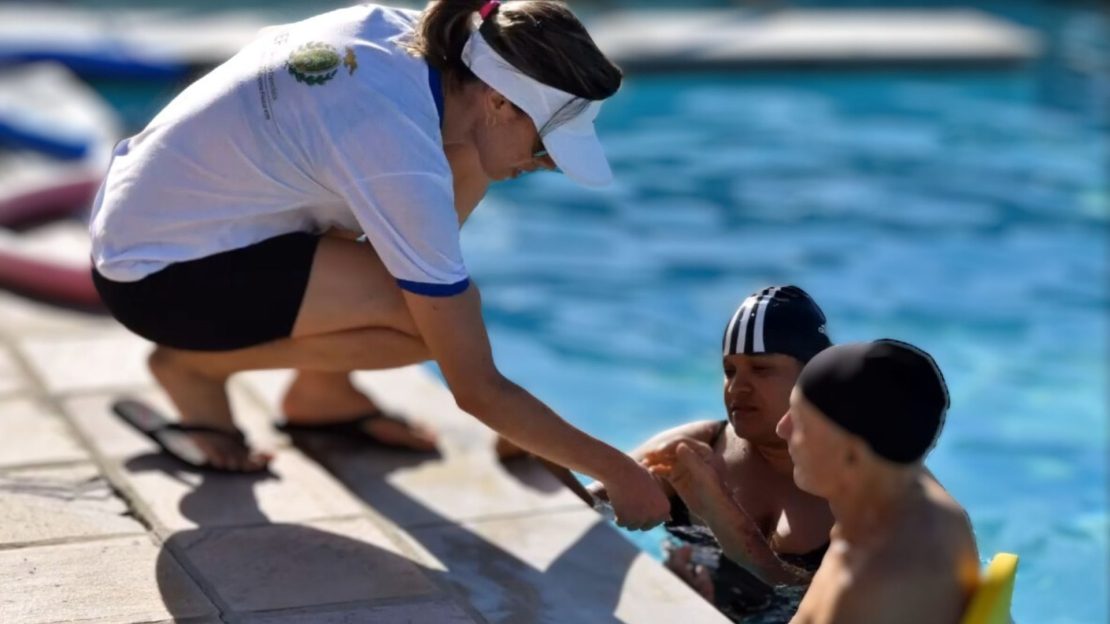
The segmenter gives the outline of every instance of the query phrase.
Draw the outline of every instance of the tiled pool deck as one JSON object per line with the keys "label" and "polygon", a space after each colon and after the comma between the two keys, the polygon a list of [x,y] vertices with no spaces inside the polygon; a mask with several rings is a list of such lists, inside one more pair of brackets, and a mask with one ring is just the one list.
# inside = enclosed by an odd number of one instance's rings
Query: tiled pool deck
{"label": "tiled pool deck", "polygon": [[359,374],[356,379],[387,407],[437,426],[444,437],[440,455],[417,455],[292,440],[272,429],[278,399],[291,372],[246,373],[231,380],[231,395],[240,423],[254,443],[277,453],[271,477],[184,473],[109,413],[109,401],[123,394],[138,396],[168,410],[167,400],[144,368],[147,345],[108,319],[37,305],[0,290],[0,621],[6,624],[60,622],[147,622],[416,623],[725,622],[714,610],[652,559],[641,553],[532,460],[500,465],[490,452],[492,433],[456,408],[443,385],[419,368]]}

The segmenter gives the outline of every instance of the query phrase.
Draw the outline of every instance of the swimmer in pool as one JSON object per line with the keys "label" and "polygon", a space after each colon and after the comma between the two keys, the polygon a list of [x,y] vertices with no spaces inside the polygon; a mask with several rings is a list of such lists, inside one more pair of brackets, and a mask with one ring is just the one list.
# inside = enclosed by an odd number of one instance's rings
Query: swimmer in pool
{"label": "swimmer in pool", "polygon": [[792,393],[789,410],[778,425],[778,432],[788,443],[795,481],[800,489],[828,500],[835,519],[829,549],[791,623],[814,624],[864,622],[871,624],[957,623],[975,586],[980,561],[967,512],[927,473],[922,461],[941,431],[949,401],[946,383],[931,356],[911,345],[887,339],[871,342],[841,345],[825,350],[806,365]]}
{"label": "swimmer in pool", "polygon": [[[825,500],[798,488],[793,481],[794,468],[785,441],[777,436],[774,428],[788,408],[790,392],[804,364],[829,345],[825,315],[809,295],[794,285],[761,289],[744,300],[726,325],[723,342],[724,402],[728,416],[726,420],[693,422],[659,433],[630,454],[653,471],[672,503],[668,530],[683,546],[668,552],[667,566],[732,619],[782,607],[783,598],[774,591],[775,584],[805,586],[826,550],[833,517]],[[605,489],[595,484],[592,492],[603,498]],[[786,611],[793,613],[799,593]],[[729,557],[719,556],[723,544]]]}

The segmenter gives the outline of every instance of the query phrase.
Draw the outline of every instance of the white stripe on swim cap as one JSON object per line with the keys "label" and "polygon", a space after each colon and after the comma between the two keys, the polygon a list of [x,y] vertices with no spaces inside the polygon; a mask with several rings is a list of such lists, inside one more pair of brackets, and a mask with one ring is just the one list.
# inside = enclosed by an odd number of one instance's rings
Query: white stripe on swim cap
{"label": "white stripe on swim cap", "polygon": [[772,287],[762,298],[758,305],[756,313],[756,324],[753,339],[753,353],[761,353],[765,352],[764,329],[766,315],[769,304],[779,289],[779,287]]}
{"label": "white stripe on swim cap", "polygon": [[741,314],[748,299],[744,299],[728,323],[724,337],[723,356],[727,356],[735,352],[735,342],[732,336],[734,330],[741,316]]}
{"label": "white stripe on swim cap", "polygon": [[741,321],[735,351],[735,353],[740,354],[744,353],[746,349],[746,334],[752,308],[756,305],[761,295],[757,294],[748,297],[745,301],[739,313],[741,317]]}

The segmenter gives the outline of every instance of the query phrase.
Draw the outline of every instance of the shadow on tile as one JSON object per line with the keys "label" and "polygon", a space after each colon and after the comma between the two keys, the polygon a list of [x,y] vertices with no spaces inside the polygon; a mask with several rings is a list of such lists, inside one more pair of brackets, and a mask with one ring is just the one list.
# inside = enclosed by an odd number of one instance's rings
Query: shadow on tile
{"label": "shadow on tile", "polygon": [[[353,615],[383,601],[411,601],[417,611],[452,595],[457,621],[523,624],[578,622],[609,624],[649,620],[619,617],[630,597],[626,587],[630,572],[645,556],[586,506],[471,517],[467,522],[446,517],[390,482],[390,474],[441,460],[439,456],[367,448],[309,437],[293,437],[296,448],[320,464],[365,503],[396,526],[407,526],[407,534],[388,533],[368,518],[350,516],[292,524],[272,522],[258,505],[255,488],[278,476],[272,474],[236,475],[196,472],[187,479],[175,477],[194,486],[178,503],[180,513],[198,527],[168,535],[158,559],[159,587],[177,564],[185,568],[230,622],[273,613],[350,610]],[[523,459],[504,466],[519,481],[546,492],[560,487],[538,462]],[[131,458],[125,468],[135,472],[150,470],[175,471],[163,456],[150,455]],[[176,615],[186,604],[167,581],[162,597],[169,612]],[[221,522],[221,506],[235,506],[237,521],[233,527]],[[396,614],[399,622],[408,617],[404,608]]]}
{"label": "shadow on tile", "polygon": [[[294,438],[296,447],[321,464],[371,507],[397,526],[407,527],[410,540],[444,569],[431,568],[433,576],[490,623],[537,624],[576,622],[617,624],[625,621],[615,615],[625,591],[628,572],[642,553],[584,504],[529,513],[511,513],[461,522],[445,517],[390,482],[388,465],[395,461],[404,462],[404,452],[354,454],[335,445]],[[563,487],[539,462],[524,457],[502,466],[517,480],[532,489],[551,492]]]}
{"label": "shadow on tile", "polygon": [[[395,602],[391,612],[402,622],[435,603],[438,614],[446,608],[451,614],[447,621],[464,623],[474,621],[456,605],[442,605],[442,593],[430,579],[439,572],[415,562],[397,547],[395,540],[369,520],[358,516],[293,523],[272,523],[256,504],[255,487],[278,476],[271,474],[231,475],[172,468],[162,456],[144,455],[129,460],[126,467],[130,471],[163,470],[172,473],[193,473],[189,482],[197,485],[180,500],[179,512],[199,527],[170,534],[163,544],[157,560],[156,574],[166,609],[175,616],[187,617],[192,604],[178,590],[172,575],[179,565],[192,576],[221,612],[224,621],[240,621],[249,614],[262,612],[273,614],[291,609],[301,614],[319,608],[336,616],[336,611],[365,612],[369,603],[382,600]],[[220,525],[214,511],[222,504],[235,506],[240,520],[235,526]],[[403,606],[412,602],[411,614]],[[253,517],[243,510],[253,508]]]}

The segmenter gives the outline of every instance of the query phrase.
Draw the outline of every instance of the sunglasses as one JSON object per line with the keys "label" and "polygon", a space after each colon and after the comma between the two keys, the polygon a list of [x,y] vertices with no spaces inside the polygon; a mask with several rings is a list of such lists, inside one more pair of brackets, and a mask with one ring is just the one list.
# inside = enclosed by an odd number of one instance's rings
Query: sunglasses
{"label": "sunglasses", "polygon": [[548,156],[548,152],[544,146],[543,143],[542,137],[538,136],[532,150],[532,157],[534,160],[538,160]]}

